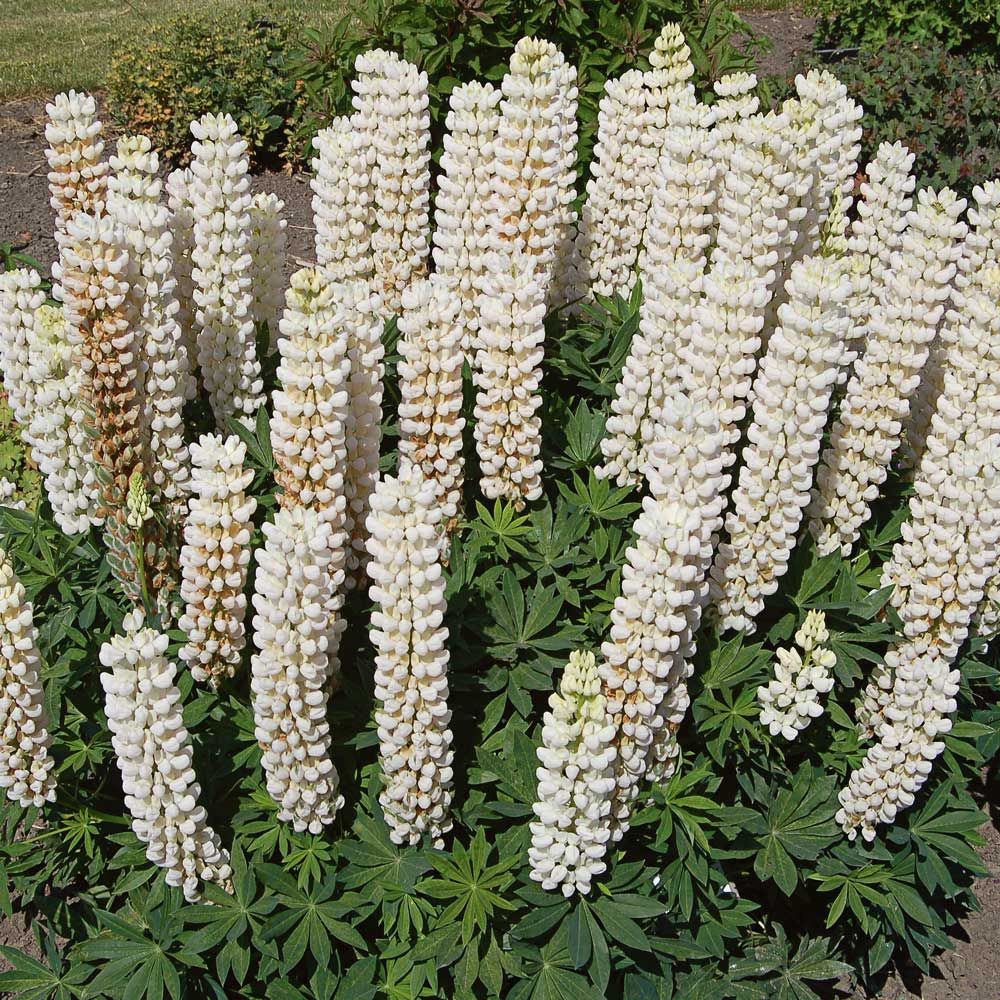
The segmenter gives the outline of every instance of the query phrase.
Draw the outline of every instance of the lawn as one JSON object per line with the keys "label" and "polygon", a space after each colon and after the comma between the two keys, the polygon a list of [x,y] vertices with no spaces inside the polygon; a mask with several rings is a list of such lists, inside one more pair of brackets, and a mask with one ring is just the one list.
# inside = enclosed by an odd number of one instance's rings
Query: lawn
{"label": "lawn", "polygon": [[[220,19],[246,6],[245,0],[131,0],[31,0],[6,5],[0,15],[0,101],[38,93],[50,93],[70,88],[89,89],[102,87],[109,61],[120,39],[141,36],[155,26],[180,13],[195,11],[213,14]],[[295,11],[312,23],[334,20],[343,8],[340,3],[321,0],[283,0],[258,5],[261,10],[273,12]]]}

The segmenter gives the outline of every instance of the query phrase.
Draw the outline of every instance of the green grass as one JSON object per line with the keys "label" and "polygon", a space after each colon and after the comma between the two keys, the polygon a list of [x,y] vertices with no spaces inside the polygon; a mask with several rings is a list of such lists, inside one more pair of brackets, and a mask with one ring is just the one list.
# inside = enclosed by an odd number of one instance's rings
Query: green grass
{"label": "green grass", "polygon": [[740,13],[750,13],[779,11],[784,10],[792,5],[792,0],[738,0],[734,5],[736,11]]}
{"label": "green grass", "polygon": [[[89,89],[102,87],[110,59],[121,39],[141,37],[153,27],[180,13],[191,12],[210,14],[222,23],[229,13],[247,8],[245,0],[62,0],[8,0],[0,14],[0,101],[36,94],[49,94],[70,88]],[[283,0],[255,4],[259,9],[276,12],[292,11],[301,16],[304,23],[319,24],[336,20],[345,4],[334,0]]]}

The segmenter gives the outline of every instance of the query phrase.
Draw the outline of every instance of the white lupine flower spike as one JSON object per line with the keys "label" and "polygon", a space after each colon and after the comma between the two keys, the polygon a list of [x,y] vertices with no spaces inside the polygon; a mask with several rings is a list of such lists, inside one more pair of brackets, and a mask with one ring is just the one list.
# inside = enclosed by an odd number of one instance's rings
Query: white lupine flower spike
{"label": "white lupine flower spike", "polygon": [[707,574],[711,563],[712,536],[720,527],[724,485],[722,435],[711,410],[678,395],[665,407],[661,435],[651,446],[646,475],[651,490],[634,525],[636,544],[628,548],[622,574],[622,593],[612,609],[610,636],[602,647],[601,680],[609,718],[614,726],[614,790],[610,818],[612,840],[617,842],[628,829],[632,806],[644,777],[662,782],[672,773],[678,753],[676,734],[686,714],[689,701],[686,682],[691,673],[696,634],[709,593]]}
{"label": "white lupine flower spike", "polygon": [[251,195],[249,191],[247,143],[239,136],[236,124],[230,116],[208,114],[191,124],[193,140],[188,195],[192,207],[194,239],[191,255],[197,332],[197,361],[219,430],[225,429],[227,419],[233,416],[252,428],[256,411],[263,402],[263,385],[254,329]]}
{"label": "white lupine flower spike", "polygon": [[191,449],[192,462],[191,493],[180,558],[182,572],[181,595],[187,609],[178,623],[188,638],[179,656],[189,666],[195,680],[217,687],[224,676],[232,677],[240,663],[245,641],[244,621],[246,610],[245,584],[250,555],[249,545],[256,500],[246,493],[253,479],[253,469],[244,469],[245,445],[236,437],[203,436]]}
{"label": "white lupine flower spike", "polygon": [[779,327],[771,338],[754,385],[754,403],[737,486],[726,522],[727,539],[719,548],[712,571],[713,598],[722,628],[751,632],[767,597],[774,594],[787,568],[809,497],[832,393],[836,383],[849,321],[844,305],[851,289],[841,255],[809,257],[793,265],[786,291],[787,301],[779,308]]}
{"label": "white lupine flower spike", "polygon": [[55,761],[49,753],[51,741],[40,672],[40,660],[32,606],[6,552],[0,547],[0,673],[3,693],[0,697],[0,791],[10,800],[25,808],[41,806],[56,799]]}
{"label": "white lupine flower spike", "polygon": [[248,250],[251,257],[252,316],[256,326],[266,325],[268,334],[268,347],[270,354],[276,350],[279,323],[284,303],[284,276],[286,257],[286,237],[287,221],[284,216],[285,203],[273,193],[258,193],[252,198],[249,209],[251,230]]}
{"label": "white lupine flower spike", "polygon": [[[430,160],[430,124],[427,74],[395,54],[378,49],[359,55],[355,65],[352,129],[357,129],[364,145],[371,202],[374,208],[374,228],[371,234],[372,275],[388,315],[398,312],[403,288],[426,272],[430,248],[429,216]],[[353,176],[346,176],[340,183],[355,184]],[[349,152],[347,163],[353,171],[353,159]]]}
{"label": "white lupine flower spike", "polygon": [[190,168],[178,168],[167,175],[164,185],[169,211],[168,223],[172,236],[172,257],[177,307],[176,317],[189,366],[189,376],[185,383],[185,398],[192,401],[198,392],[198,380],[196,374],[198,352],[197,345],[195,289],[193,276],[194,222],[194,209],[191,200],[192,174]]}
{"label": "white lupine flower spike", "polygon": [[425,480],[416,465],[408,465],[395,477],[385,477],[376,488],[368,521],[370,595],[374,603],[371,637],[376,650],[375,673],[376,717],[384,788],[379,798],[394,844],[418,844],[425,835],[438,847],[452,826],[450,811],[453,777],[453,757],[448,700],[448,629],[443,625],[445,584],[440,561],[441,512],[434,484]]}
{"label": "white lupine flower spike", "polygon": [[568,898],[576,892],[585,895],[591,890],[592,879],[606,870],[605,856],[610,835],[608,819],[615,782],[613,772],[613,727],[609,721],[594,653],[573,651],[563,671],[557,691],[550,696],[542,731],[542,744],[538,749],[538,798],[533,807],[536,819],[531,822],[532,844],[529,851],[532,878],[548,890],[558,889]]}
{"label": "white lupine flower spike", "polygon": [[793,638],[797,647],[777,649],[773,680],[757,689],[761,725],[767,726],[772,736],[780,735],[787,740],[794,740],[824,709],[818,697],[832,690],[834,681],[831,671],[836,664],[836,655],[824,645],[830,640],[823,611],[808,611],[804,622]]}
{"label": "white lupine flower spike", "polygon": [[464,463],[462,452],[462,432],[466,421],[461,415],[463,401],[461,328],[459,324],[460,302],[449,287],[435,277],[413,283],[403,294],[399,346],[400,431],[399,452],[401,465],[411,463],[419,467],[426,480],[434,483],[441,506],[446,531],[453,529],[461,512]]}
{"label": "white lupine flower spike", "polygon": [[434,217],[433,252],[436,279],[448,287],[460,302],[459,319],[462,330],[461,344],[463,352],[471,359],[479,322],[476,302],[490,242],[487,230],[487,204],[491,194],[493,148],[499,123],[498,107],[502,94],[490,85],[473,82],[456,87],[450,96]]}
{"label": "white lupine flower spike", "polygon": [[486,498],[510,500],[518,509],[541,496],[541,421],[537,411],[541,405],[541,364],[544,352],[545,285],[538,273],[537,257],[517,252],[506,256],[494,255],[488,265],[489,273],[484,276],[479,302],[480,324],[474,376],[477,391],[475,436],[481,471],[480,487]]}
{"label": "white lupine flower spike", "polygon": [[370,279],[372,275],[371,241],[375,220],[371,191],[372,162],[369,157],[368,143],[370,138],[362,126],[362,120],[357,115],[334,118],[326,129],[320,129],[312,142],[318,154],[312,161],[313,177],[310,183],[313,192],[312,205],[314,216],[316,258],[334,280]]}
{"label": "white lupine flower spike", "polygon": [[231,892],[231,866],[228,852],[222,847],[217,833],[208,825],[205,807],[198,802],[201,792],[193,766],[193,753],[189,733],[184,725],[180,693],[175,683],[176,667],[166,659],[169,636],[145,626],[140,612],[131,612],[124,620],[124,632],[102,645],[100,656],[106,713],[121,776],[126,806],[133,816],[132,829],[145,846],[148,860],[165,869],[167,884],[182,889],[188,902],[200,899],[201,882],[213,882]]}
{"label": "white lupine flower spike", "polygon": [[339,775],[331,759],[329,726],[326,720],[328,664],[327,650],[333,582],[329,572],[333,550],[329,522],[317,511],[302,506],[280,510],[273,522],[264,525],[265,545],[257,554],[258,564],[253,601],[255,654],[252,659],[252,696],[256,737],[261,748],[268,792],[279,806],[278,818],[291,824],[295,830],[317,834],[333,821],[344,800],[339,793]]}
{"label": "white lupine flower spike", "polygon": [[884,296],[872,313],[864,355],[857,360],[818,471],[812,501],[807,513],[810,530],[822,555],[838,550],[849,555],[870,513],[870,508],[887,476],[890,461],[898,446],[910,398],[917,385],[950,290],[967,227],[959,218],[966,204],[947,188],[938,193],[923,188],[902,240],[902,251],[892,258]]}

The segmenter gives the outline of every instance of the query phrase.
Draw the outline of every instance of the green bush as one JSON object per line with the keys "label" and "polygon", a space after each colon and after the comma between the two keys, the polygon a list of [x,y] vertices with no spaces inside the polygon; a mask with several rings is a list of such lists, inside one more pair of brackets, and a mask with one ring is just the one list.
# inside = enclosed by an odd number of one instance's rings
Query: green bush
{"label": "green bush", "polygon": [[923,43],[939,43],[949,50],[976,54],[980,58],[993,63],[1000,41],[1000,7],[995,0],[812,0],[812,6],[822,17],[820,34],[832,44],[843,46],[859,45],[872,50],[878,49],[891,39]]}
{"label": "green bush", "polygon": [[[700,95],[711,99],[711,81],[728,72],[753,69],[753,55],[762,45],[724,0],[653,0],[649,2],[593,0],[367,0],[330,29],[305,29],[301,46],[288,61],[301,89],[290,141],[305,156],[312,138],[335,115],[350,110],[350,83],[357,54],[379,47],[395,50],[429,74],[431,121],[440,131],[450,92],[460,83],[475,79],[498,83],[505,73],[512,47],[522,37],[535,34],[555,43],[579,73],[580,156],[587,160],[596,130],[598,105],[606,79],[634,66],[648,68],[645,58],[665,21],[679,21],[691,49]],[[744,34],[748,42],[742,49],[734,44],[734,35]]]}
{"label": "green bush", "polygon": [[190,122],[208,112],[230,112],[255,158],[279,152],[283,144],[283,126],[294,105],[295,85],[285,72],[284,59],[292,37],[290,22],[263,16],[258,10],[250,9],[225,24],[205,15],[181,15],[147,35],[132,40],[115,56],[108,77],[108,100],[113,117],[123,129],[148,135],[162,155],[184,162],[191,142]]}
{"label": "green bush", "polygon": [[893,40],[875,55],[838,64],[833,68],[865,110],[862,160],[869,160],[881,141],[902,141],[916,154],[915,169],[918,185],[949,185],[968,197],[974,183],[1000,174],[1000,133],[995,112],[1000,102],[1000,75],[979,65],[969,57],[949,52],[943,45],[916,45]]}

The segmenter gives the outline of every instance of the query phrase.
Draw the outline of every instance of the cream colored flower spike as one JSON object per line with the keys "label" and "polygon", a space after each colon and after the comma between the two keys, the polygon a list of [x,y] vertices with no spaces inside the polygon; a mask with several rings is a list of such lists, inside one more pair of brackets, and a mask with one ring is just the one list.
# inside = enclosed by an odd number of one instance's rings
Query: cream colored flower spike
{"label": "cream colored flower spike", "polygon": [[32,607],[5,551],[0,548],[0,672],[4,697],[0,698],[0,787],[9,799],[23,807],[40,807],[56,798],[55,760],[48,754],[51,741],[40,673],[40,661]]}

